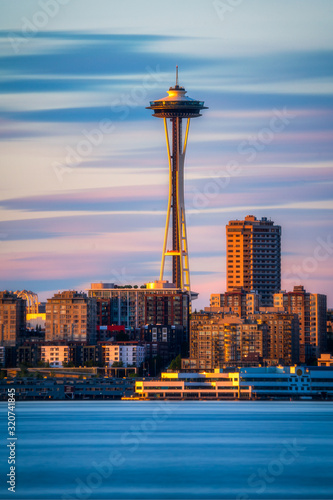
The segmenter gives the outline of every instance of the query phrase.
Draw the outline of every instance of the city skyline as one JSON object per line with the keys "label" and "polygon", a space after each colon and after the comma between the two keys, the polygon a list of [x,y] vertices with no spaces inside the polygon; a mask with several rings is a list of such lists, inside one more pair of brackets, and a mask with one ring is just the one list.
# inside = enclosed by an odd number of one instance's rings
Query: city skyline
{"label": "city skyline", "polygon": [[[285,12],[278,2],[246,4],[242,2],[223,13],[218,2],[168,2],[169,9],[160,17],[150,1],[123,6],[101,1],[95,10],[84,0],[79,13],[74,2],[59,2],[57,12],[47,13],[38,2],[28,0],[3,9],[0,23],[1,49],[2,174],[1,207],[1,288],[13,290],[26,288],[35,291],[43,301],[57,290],[88,288],[91,282],[103,281],[121,284],[140,284],[158,279],[168,192],[168,164],[162,127],[158,126],[144,108],[174,82],[174,65],[180,66],[180,83],[189,89],[191,97],[203,99],[209,108],[200,123],[192,123],[185,172],[185,195],[192,289],[200,294],[193,307],[208,305],[210,293],[225,291],[225,226],[231,220],[252,214],[259,218],[267,217],[282,227],[282,289],[289,291],[299,283],[312,292],[327,294],[329,307],[333,306],[332,271],[332,70],[329,64],[333,41],[330,19],[332,8],[328,2],[293,2]],[[176,5],[179,19],[171,14]]]}

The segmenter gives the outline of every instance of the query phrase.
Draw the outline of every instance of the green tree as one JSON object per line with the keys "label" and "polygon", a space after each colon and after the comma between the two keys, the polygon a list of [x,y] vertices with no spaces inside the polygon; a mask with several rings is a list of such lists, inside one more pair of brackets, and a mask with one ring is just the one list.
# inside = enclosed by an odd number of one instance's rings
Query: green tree
{"label": "green tree", "polygon": [[180,353],[177,357],[172,360],[169,367],[171,370],[178,371],[181,369],[181,357]]}

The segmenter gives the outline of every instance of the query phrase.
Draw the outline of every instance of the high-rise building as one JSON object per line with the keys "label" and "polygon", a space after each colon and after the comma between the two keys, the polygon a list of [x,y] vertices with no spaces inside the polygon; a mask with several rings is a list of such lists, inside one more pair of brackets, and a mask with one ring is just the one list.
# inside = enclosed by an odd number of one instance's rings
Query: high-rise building
{"label": "high-rise building", "polygon": [[[176,71],[176,80],[175,87],[169,87],[168,96],[150,102],[148,109],[154,110],[154,117],[162,118],[164,122],[169,166],[169,196],[160,274],[160,281],[163,281],[165,257],[172,257],[172,281],[177,288],[190,292],[190,282],[189,259],[186,229],[184,192],[184,164],[190,123],[191,119],[201,116],[200,111],[206,108],[203,102],[192,99],[185,95],[187,93],[184,87],[180,86],[178,82],[178,65]],[[187,119],[186,126],[185,139],[183,144],[182,131],[182,119]],[[170,221],[171,223],[171,248],[167,249]],[[171,141],[169,141],[168,127],[167,120],[170,120],[172,129]]]}
{"label": "high-rise building", "polygon": [[327,309],[327,295],[307,293],[303,286],[294,286],[293,292],[282,292],[274,294],[274,306],[291,314],[297,314],[299,319],[300,351],[300,361],[303,363],[310,363],[322,353],[324,353],[327,345],[327,325],[326,321]]}
{"label": "high-rise building", "polygon": [[281,287],[281,227],[276,225],[271,221],[264,217],[259,221],[254,215],[247,215],[244,220],[231,220],[226,227],[226,268],[227,292],[238,287],[242,287],[247,292],[254,290],[260,294],[262,306],[273,306],[273,294],[279,291]]}
{"label": "high-rise building", "polygon": [[45,341],[78,341],[94,343],[96,339],[96,304],[95,300],[88,298],[86,294],[75,291],[63,291],[65,292],[55,294],[54,297],[47,300],[46,309]]}
{"label": "high-rise building", "polygon": [[25,300],[18,296],[14,293],[6,291],[0,291],[0,345],[5,346],[14,346],[19,343],[25,332],[26,326],[26,312],[25,314],[26,304]]}

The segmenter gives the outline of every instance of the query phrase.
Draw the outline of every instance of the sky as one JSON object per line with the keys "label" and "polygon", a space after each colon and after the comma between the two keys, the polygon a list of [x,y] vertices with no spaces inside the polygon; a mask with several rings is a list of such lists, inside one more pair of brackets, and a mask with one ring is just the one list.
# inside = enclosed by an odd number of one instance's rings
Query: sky
{"label": "sky", "polygon": [[[203,100],[209,109],[191,123],[185,170],[185,196],[192,289],[199,293],[195,308],[208,306],[210,293],[225,292],[225,226],[231,219],[242,219],[249,214],[270,219],[282,227],[282,289],[289,291],[301,283],[309,292],[327,294],[329,307],[333,307],[333,207],[332,196],[333,108],[333,2],[329,0],[145,0],[17,0],[13,2],[0,0],[0,211],[0,289],[33,291],[44,301],[60,289],[86,290],[92,282],[140,285],[159,278],[168,191],[168,165],[162,121],[152,117],[148,101],[161,98],[175,81],[175,65],[179,65],[179,79],[191,98]],[[167,267],[165,278],[172,279]]]}

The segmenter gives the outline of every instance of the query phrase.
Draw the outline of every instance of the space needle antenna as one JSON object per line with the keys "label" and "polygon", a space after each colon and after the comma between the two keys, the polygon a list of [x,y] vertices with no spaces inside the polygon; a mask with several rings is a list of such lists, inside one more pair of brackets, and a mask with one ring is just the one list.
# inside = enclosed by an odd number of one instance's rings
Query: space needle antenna
{"label": "space needle antenna", "polygon": [[179,85],[178,80],[178,65],[176,65],[176,86],[178,86]]}

